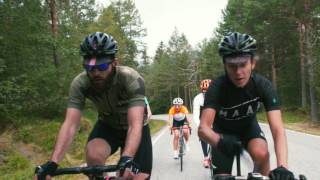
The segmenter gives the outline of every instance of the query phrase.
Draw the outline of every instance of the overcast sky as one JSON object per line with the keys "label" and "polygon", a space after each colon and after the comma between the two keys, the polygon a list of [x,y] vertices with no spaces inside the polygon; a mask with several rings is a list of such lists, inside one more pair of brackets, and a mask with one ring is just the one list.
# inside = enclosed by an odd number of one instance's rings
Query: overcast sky
{"label": "overcast sky", "polygon": [[[222,18],[222,10],[226,7],[228,0],[134,0],[137,9],[138,9],[143,25],[147,30],[147,36],[144,40],[147,44],[149,56],[153,56],[161,40],[162,42],[167,43],[175,28],[176,27],[180,33],[184,33],[186,36],[190,44],[194,47],[205,38],[211,38],[214,28],[218,27],[218,23]],[[96,0],[100,2],[103,0]]]}

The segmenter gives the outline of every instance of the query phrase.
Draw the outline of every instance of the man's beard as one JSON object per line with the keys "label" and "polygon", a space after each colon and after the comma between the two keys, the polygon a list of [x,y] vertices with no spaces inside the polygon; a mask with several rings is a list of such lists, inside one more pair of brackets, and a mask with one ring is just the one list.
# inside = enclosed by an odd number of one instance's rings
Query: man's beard
{"label": "man's beard", "polygon": [[94,88],[99,89],[103,88],[105,84],[105,79],[101,77],[98,76],[94,77],[90,77],[89,75],[89,78]]}

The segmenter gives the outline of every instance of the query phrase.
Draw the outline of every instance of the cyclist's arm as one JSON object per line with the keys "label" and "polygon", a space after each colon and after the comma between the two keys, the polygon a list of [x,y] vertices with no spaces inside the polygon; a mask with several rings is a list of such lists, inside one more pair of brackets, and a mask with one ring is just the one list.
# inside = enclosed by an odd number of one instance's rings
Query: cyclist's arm
{"label": "cyclist's arm", "polygon": [[191,120],[188,116],[189,112],[186,106],[182,106],[181,108],[181,112],[185,114],[186,120],[188,124],[188,125],[191,129],[192,125],[192,121]]}
{"label": "cyclist's arm", "polygon": [[147,106],[147,118],[150,119],[152,115],[152,113],[149,103]]}
{"label": "cyclist's arm", "polygon": [[186,117],[188,124],[189,127],[192,128],[192,122],[191,118],[188,117],[188,114],[186,114]]}
{"label": "cyclist's arm", "polygon": [[169,114],[168,122],[168,126],[171,127],[173,126],[173,115]]}
{"label": "cyclist's arm", "polygon": [[55,148],[51,158],[51,160],[57,163],[58,163],[62,160],[65,153],[68,148],[72,142],[74,138],[74,136],[78,129],[80,124],[81,115],[81,111],[79,109],[73,108],[68,108],[67,110],[65,119],[63,124],[60,129],[58,136],[56,140]]}
{"label": "cyclist's arm", "polygon": [[124,151],[123,151],[122,155],[127,156],[134,157],[135,154],[140,144],[140,140],[142,135],[143,121],[144,111],[144,107],[142,106],[133,106],[128,109],[128,128],[127,135],[125,143]]}
{"label": "cyclist's arm", "polygon": [[215,133],[212,129],[211,127],[214,121],[215,116],[216,114],[216,110],[212,108],[207,108],[202,111],[202,113],[198,130],[198,135],[200,138],[201,139],[212,145],[216,145],[220,138],[219,134]]}
{"label": "cyclist's arm", "polygon": [[173,117],[174,111],[172,106],[169,110],[168,115],[168,122],[167,122],[169,127],[171,128],[173,124]]}
{"label": "cyclist's arm", "polygon": [[288,151],[287,140],[284,127],[283,128],[283,124],[281,116],[281,111],[279,110],[273,110],[268,112],[267,111],[267,116],[270,127],[272,134],[274,142],[275,151],[277,159],[277,165],[279,166],[283,166],[287,168],[288,168]]}

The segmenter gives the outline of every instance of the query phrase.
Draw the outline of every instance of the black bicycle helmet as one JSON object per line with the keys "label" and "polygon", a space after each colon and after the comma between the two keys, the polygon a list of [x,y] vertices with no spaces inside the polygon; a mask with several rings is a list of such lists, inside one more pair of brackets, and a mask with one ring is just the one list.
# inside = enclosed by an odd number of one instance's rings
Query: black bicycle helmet
{"label": "black bicycle helmet", "polygon": [[234,32],[224,37],[223,37],[222,41],[219,44],[219,53],[223,58],[227,56],[230,56],[242,54],[247,54],[254,55],[256,51],[257,47],[256,46],[256,41],[254,38],[247,34],[242,34],[238,32]]}
{"label": "black bicycle helmet", "polygon": [[105,33],[99,32],[95,32],[86,37],[80,45],[80,52],[82,56],[93,56],[110,55],[114,55],[118,50],[117,42],[114,40],[112,36]]}

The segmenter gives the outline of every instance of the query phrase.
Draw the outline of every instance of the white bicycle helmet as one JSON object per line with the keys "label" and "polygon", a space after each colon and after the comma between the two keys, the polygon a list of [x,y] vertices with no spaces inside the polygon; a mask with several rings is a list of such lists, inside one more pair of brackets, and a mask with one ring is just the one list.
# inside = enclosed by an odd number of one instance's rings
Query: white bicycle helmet
{"label": "white bicycle helmet", "polygon": [[182,98],[178,97],[173,99],[173,104],[176,105],[182,105],[183,103],[183,102]]}

